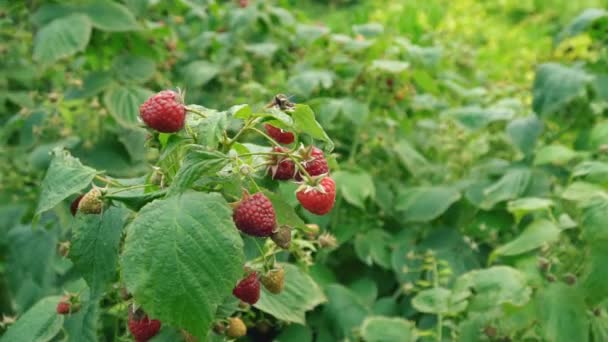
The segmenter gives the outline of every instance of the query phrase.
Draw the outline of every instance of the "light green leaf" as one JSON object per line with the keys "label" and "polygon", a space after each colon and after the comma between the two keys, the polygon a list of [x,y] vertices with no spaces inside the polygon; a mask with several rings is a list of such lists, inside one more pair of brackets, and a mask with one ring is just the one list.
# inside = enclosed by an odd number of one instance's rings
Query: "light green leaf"
{"label": "light green leaf", "polygon": [[373,200],[375,197],[375,186],[372,178],[368,173],[364,172],[338,171],[332,174],[340,192],[346,201],[351,204],[362,209],[365,209],[365,200],[369,198]]}
{"label": "light green leaf", "polygon": [[414,323],[401,318],[375,316],[365,318],[361,328],[361,336],[365,342],[413,342],[417,340]]}
{"label": "light green leaf", "polygon": [[212,177],[231,161],[227,156],[217,151],[207,151],[201,148],[192,148],[186,153],[181,166],[174,178],[169,191],[171,194],[182,192],[187,190],[196,182],[205,177]]}
{"label": "light green leaf", "polygon": [[191,192],[152,202],[143,208],[135,219],[128,227],[121,263],[122,275],[128,290],[149,315],[159,319],[168,325],[181,327],[201,339],[205,337],[214,318],[217,308],[230,293],[237,281],[242,275],[242,267],[244,260],[242,241],[232,219],[232,211],[222,196],[216,193],[202,193]]}
{"label": "light green leaf", "polygon": [[92,27],[90,21],[85,15],[74,14],[69,16],[56,19],[43,27],[38,31],[34,40],[34,46],[33,59],[44,64],[51,64],[58,60],[72,55],[80,51],[84,51],[89,41]]}
{"label": "light green leaf", "polygon": [[94,27],[104,31],[109,31],[113,32],[122,31],[130,31],[139,29],[139,26],[133,14],[124,6],[118,3],[104,0],[105,1],[94,1],[78,8],[80,10],[87,14],[93,24]]}
{"label": "light green leaf", "polygon": [[397,197],[395,210],[401,212],[403,219],[409,222],[428,222],[438,217],[446,211],[450,206],[461,198],[460,193],[455,188],[444,186],[437,186],[433,187],[424,186],[420,187],[405,188],[400,191]]}
{"label": "light green leaf", "polygon": [[509,120],[514,116],[515,112],[514,110],[510,108],[497,106],[495,107],[483,108],[479,106],[468,106],[465,107],[449,109],[441,113],[442,116],[452,117],[465,128],[472,130],[477,130],[485,127],[493,122]]}
{"label": "light green leaf", "polygon": [[395,60],[387,60],[377,59],[372,62],[371,68],[379,70],[387,73],[394,74],[398,74],[408,69],[409,67],[409,63],[401,61]]}
{"label": "light green leaf", "polygon": [[[581,288],[586,299],[594,305],[604,301],[608,295],[608,282],[606,282],[606,277],[608,277],[608,250],[606,250],[605,245],[606,240],[605,239],[590,247],[588,257],[586,261],[583,273],[581,277]],[[605,228],[606,220],[608,215],[604,215],[604,224],[601,228]]]}
{"label": "light green leaf", "polygon": [[114,60],[112,68],[117,78],[125,82],[143,83],[150,79],[154,74],[156,67],[154,60],[149,58],[135,55],[126,54],[118,57]]}
{"label": "light green leaf", "polygon": [[382,34],[384,32],[384,28],[382,24],[378,23],[365,23],[367,24],[353,25],[352,29],[355,34],[359,34],[364,36],[368,38],[372,38]]}
{"label": "light green leaf", "polygon": [[101,295],[108,285],[115,277],[118,259],[120,241],[128,212],[125,208],[111,207],[100,215],[78,215],[77,220],[73,228],[72,244],[70,250],[69,257],[73,262],[76,269],[86,281],[91,291],[92,298],[96,298]]}
{"label": "light green leaf", "polygon": [[518,306],[522,306],[529,302],[532,291],[527,285],[527,279],[525,274],[516,269],[506,266],[494,266],[486,269],[471,271],[459,277],[453,287],[454,299],[459,301],[468,298],[469,302],[467,310],[470,312],[487,312],[496,309],[498,305],[507,304]]}
{"label": "light green leaf", "polygon": [[276,337],[273,341],[276,342],[313,342],[313,333],[310,327],[297,324],[291,324],[282,329],[280,335]]}
{"label": "light green leaf", "polygon": [[321,125],[316,121],[314,113],[310,107],[306,105],[297,104],[294,111],[291,113],[294,121],[294,125],[297,131],[305,133],[316,139],[324,141],[328,144],[328,149],[332,150],[334,145],[332,141],[323,129]]}
{"label": "light green leaf", "polygon": [[305,229],[305,224],[303,220],[297,215],[293,207],[282,198],[281,195],[269,191],[265,191],[266,196],[270,199],[275,210],[276,216],[276,220],[278,225],[288,225],[291,227],[298,229]]}
{"label": "light green leaf", "polygon": [[582,219],[582,238],[589,244],[593,246],[604,246],[608,241],[608,229],[606,229],[608,222],[608,198],[604,197],[594,197],[585,202]]}
{"label": "light green leaf", "polygon": [[537,302],[539,310],[539,321],[543,334],[544,340],[558,342],[573,342],[571,341],[583,342],[588,341],[589,327],[587,318],[587,310],[582,296],[576,287],[569,287],[562,283],[553,283],[541,292]]}
{"label": "light green leaf", "polygon": [[577,202],[581,202],[582,205],[596,198],[608,198],[608,194],[604,191],[602,187],[590,183],[579,181],[572,183],[565,189],[561,195],[562,198],[571,201]]}
{"label": "light green leaf", "polygon": [[541,165],[550,164],[559,165],[563,166],[578,156],[576,152],[565,146],[555,144],[542,147],[537,151],[535,156],[534,165]]}
{"label": "light green leaf", "polygon": [[412,299],[412,305],[417,311],[434,314],[447,314],[450,310],[450,298],[452,295],[451,290],[443,288],[437,287],[436,288],[432,288],[421,291]]}
{"label": "light green leaf", "polygon": [[547,244],[551,244],[559,239],[560,229],[549,220],[541,219],[533,222],[516,238],[496,249],[488,259],[493,260],[496,255],[509,256],[522,254]]}
{"label": "light green leaf", "polygon": [[527,197],[518,199],[508,202],[507,206],[507,210],[511,213],[516,217],[516,221],[518,221],[525,215],[532,212],[546,210],[555,205],[552,200],[548,199],[533,197]]}
{"label": "light green leaf", "polygon": [[591,130],[589,137],[589,145],[595,150],[599,150],[608,146],[608,120],[604,120],[599,122],[595,124]]}
{"label": "light green leaf", "polygon": [[401,162],[408,170],[412,175],[417,176],[424,172],[429,167],[429,163],[426,158],[417,151],[407,140],[401,139],[394,145],[393,149],[398,158]]}
{"label": "light green leaf", "polygon": [[139,120],[139,106],[154,94],[150,90],[134,86],[129,87],[125,86],[117,86],[112,88],[111,88],[104,93],[103,102],[111,115],[116,121],[125,126],[134,126],[138,124]]}
{"label": "light green leaf", "polygon": [[210,62],[202,60],[192,62],[185,66],[182,70],[182,75],[184,79],[185,83],[191,87],[200,87],[206,84],[218,75],[221,70],[220,66]]}
{"label": "light green leaf", "polygon": [[586,176],[592,179],[598,179],[603,180],[608,177],[608,163],[603,162],[599,161],[584,161],[574,167],[572,171],[572,177],[581,177]]}
{"label": "light green leaf", "polygon": [[207,118],[201,120],[199,124],[196,127],[197,136],[199,144],[206,146],[211,149],[216,149],[228,125],[228,120],[226,112],[212,112],[207,115]]}
{"label": "light green leaf", "polygon": [[586,88],[593,78],[583,70],[575,67],[569,67],[554,63],[546,63],[541,65],[537,68],[536,75],[533,87],[533,108],[537,115],[544,117],[551,115],[563,109],[575,99],[586,95]]}
{"label": "light green leaf", "polygon": [[10,326],[4,335],[0,339],[3,342],[44,342],[49,341],[61,331],[63,324],[64,316],[57,314],[56,307],[59,302],[60,296],[43,298],[18,319],[16,323]]}
{"label": "light green leaf", "polygon": [[530,170],[525,168],[516,168],[509,170],[496,182],[483,189],[483,199],[480,205],[481,208],[486,209],[490,209],[500,202],[517,198],[521,196],[526,190],[530,182],[531,176],[532,175]]}
{"label": "light green leaf", "polygon": [[288,83],[288,87],[289,91],[307,98],[316,90],[320,88],[329,89],[333,84],[335,76],[333,72],[326,70],[308,70],[296,74],[289,78]]}
{"label": "light green leaf", "polygon": [[542,122],[535,116],[532,115],[524,118],[518,118],[510,122],[506,127],[506,131],[511,141],[520,151],[526,155],[530,155],[533,151],[537,140],[543,130]]}
{"label": "light green leaf", "polygon": [[337,338],[341,339],[345,337],[353,337],[353,329],[360,327],[364,320],[370,313],[370,309],[363,304],[360,300],[353,292],[341,285],[335,284],[325,287],[325,292],[329,302],[324,307],[324,313],[332,325],[334,329],[338,334]]}
{"label": "light green leaf", "polygon": [[285,286],[283,290],[280,294],[273,294],[263,288],[260,300],[253,306],[258,309],[273,316],[282,321],[305,324],[305,313],[327,300],[320,288],[311,277],[296,266],[291,264],[281,264],[285,271]]}
{"label": "light green leaf", "polygon": [[358,234],[355,240],[355,251],[360,260],[371,266],[374,262],[384,268],[390,268],[391,264],[391,252],[390,245],[392,238],[390,234],[381,229],[373,229],[362,234]]}
{"label": "light green leaf", "polygon": [[82,165],[79,160],[71,156],[68,152],[61,149],[56,149],[52,152],[54,156],[47,172],[41,184],[41,192],[36,212],[37,215],[52,208],[70,195],[83,189],[89,185],[95,176],[96,170]]}

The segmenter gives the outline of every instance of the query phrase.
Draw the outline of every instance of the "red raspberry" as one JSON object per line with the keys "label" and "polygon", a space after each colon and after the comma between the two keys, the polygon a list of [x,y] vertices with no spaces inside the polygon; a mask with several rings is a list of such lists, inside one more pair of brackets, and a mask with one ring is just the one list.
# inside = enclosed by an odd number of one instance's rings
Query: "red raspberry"
{"label": "red raspberry", "polygon": [[[312,146],[311,148],[304,149],[301,153],[304,160],[302,163],[305,169],[311,177],[317,176],[329,173],[329,169],[327,161],[324,156],[323,151],[316,147]],[[303,179],[302,175],[298,172],[295,178],[299,181]]]}
{"label": "red raspberry", "polygon": [[243,232],[249,235],[261,237],[266,237],[272,234],[276,226],[276,215],[271,202],[263,193],[259,192],[251,196],[249,194],[245,194],[240,202],[234,210],[233,215],[233,219],[237,228]]}
{"label": "red raspberry", "polygon": [[269,136],[270,136],[279,143],[284,144],[290,144],[294,142],[295,138],[294,134],[292,132],[286,131],[280,128],[273,126],[269,124],[265,124],[264,126]]}
{"label": "red raspberry", "polygon": [[57,313],[60,314],[64,315],[69,313],[70,311],[70,305],[69,303],[62,300],[62,301],[59,302],[56,309]]}
{"label": "red raspberry", "polygon": [[317,186],[304,185],[296,191],[296,196],[301,205],[311,213],[319,215],[324,215],[330,212],[334,205],[336,193],[336,186],[334,180],[329,177],[323,177]]}
{"label": "red raspberry", "polygon": [[79,195],[78,197],[73,200],[70,206],[70,211],[73,217],[74,216],[75,216],[77,212],[79,204],[84,195]]}
{"label": "red raspberry", "polygon": [[56,312],[59,314],[64,315],[78,312],[80,309],[80,305],[77,297],[73,295],[67,295],[63,297],[62,297],[56,308]]}
{"label": "red raspberry", "polygon": [[143,317],[138,317],[138,314],[134,314],[129,316],[128,326],[131,333],[137,342],[146,342],[156,335],[159,331],[161,327],[161,322],[158,320],[150,320],[147,315],[143,314]]}
{"label": "red raspberry", "polygon": [[[294,178],[295,174],[295,165],[293,161],[285,156],[281,156],[273,155],[270,159],[271,164],[268,169],[268,175],[274,179],[281,180],[288,180]],[[274,147],[272,151],[275,152],[286,152],[287,149],[279,147]]]}
{"label": "red raspberry", "polygon": [[249,275],[241,280],[236,286],[233,290],[233,295],[242,301],[251,305],[255,304],[260,298],[260,283],[257,276],[257,272],[254,272]]}
{"label": "red raspberry", "polygon": [[140,115],[143,121],[150,127],[160,132],[171,133],[176,132],[182,129],[184,125],[186,115],[186,111],[180,95],[174,91],[166,90],[154,95],[140,106]]}

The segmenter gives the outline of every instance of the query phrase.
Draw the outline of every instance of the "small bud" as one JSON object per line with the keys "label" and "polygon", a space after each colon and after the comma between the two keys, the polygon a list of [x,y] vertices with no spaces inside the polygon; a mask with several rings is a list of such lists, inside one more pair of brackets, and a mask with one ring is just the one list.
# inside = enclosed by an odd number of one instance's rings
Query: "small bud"
{"label": "small bud", "polygon": [[337,242],[336,237],[329,233],[324,233],[319,236],[318,241],[319,245],[323,248],[333,248],[337,247]]}
{"label": "small bud", "polygon": [[538,260],[538,266],[541,271],[545,272],[549,269],[550,263],[548,260],[542,257],[541,256]]}
{"label": "small bud", "polygon": [[601,308],[597,307],[598,308],[593,309],[593,313],[596,317],[600,317],[602,314]]}
{"label": "small bud", "polygon": [[241,165],[239,169],[239,173],[244,176],[248,176],[252,174],[253,173],[253,169],[252,168],[250,165],[244,164],[245,165]]}
{"label": "small bud", "polygon": [[307,233],[309,237],[313,238],[319,233],[320,229],[318,225],[316,224],[306,224],[306,233]]}
{"label": "small bud", "polygon": [[216,322],[213,326],[213,331],[217,334],[221,335],[222,333],[223,335],[226,330],[226,326],[221,322]]}
{"label": "small bud", "polygon": [[291,236],[291,228],[287,225],[281,225],[281,227],[275,232],[271,235],[271,238],[277,245],[278,246],[283,249],[289,249],[291,242],[292,237]]}
{"label": "small bud", "polygon": [[68,256],[71,244],[70,241],[59,242],[58,246],[57,251],[58,249],[58,254],[62,256],[62,257],[66,257]]}
{"label": "small bud", "polygon": [[489,325],[485,327],[484,330],[485,335],[491,338],[496,337],[497,335],[497,331],[496,327],[494,327]]}
{"label": "small bud", "polygon": [[405,294],[409,294],[413,289],[414,291],[414,285],[410,282],[409,282],[402,285],[402,290]]}
{"label": "small bud", "polygon": [[547,275],[546,276],[546,280],[550,282],[554,282],[556,281],[556,277],[554,275],[550,274],[549,274]]}
{"label": "small bud", "polygon": [[185,330],[182,330],[181,333],[185,342],[199,342],[198,338],[197,338]]}
{"label": "small bud", "polygon": [[577,279],[575,275],[571,273],[567,273],[569,274],[564,275],[564,282],[569,285],[573,285],[575,284]]}

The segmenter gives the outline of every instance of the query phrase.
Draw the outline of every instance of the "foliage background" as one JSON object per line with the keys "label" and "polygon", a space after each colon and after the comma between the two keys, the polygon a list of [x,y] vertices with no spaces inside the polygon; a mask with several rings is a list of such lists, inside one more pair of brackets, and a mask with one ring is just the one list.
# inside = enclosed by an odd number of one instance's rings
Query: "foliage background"
{"label": "foliage background", "polygon": [[[71,262],[56,255],[55,245],[70,235],[69,200],[40,218],[41,229],[31,229],[43,178],[54,148],[62,145],[85,164],[106,171],[108,176],[125,178],[146,175],[155,155],[144,148],[146,133],[137,126],[137,108],[153,91],[178,86],[186,90],[188,102],[219,109],[242,103],[260,107],[278,92],[294,95],[294,102],[310,104],[336,146],[330,163],[340,191],[335,210],[326,218],[299,213],[338,238],[339,247],[319,252],[310,272],[329,300],[308,313],[305,325],[283,325],[269,318],[272,328],[267,333],[254,321],[250,338],[276,338],[282,341],[334,340],[399,341],[414,333],[420,340],[494,340],[603,341],[608,334],[606,303],[606,210],[608,76],[607,59],[608,16],[599,1],[471,1],[253,1],[244,9],[237,2],[124,0],[115,2],[0,1],[0,113],[1,127],[0,199],[0,309],[7,316],[21,316],[42,299],[83,285]],[[82,334],[88,339],[125,339],[123,308],[104,304],[81,322],[65,322],[63,339]],[[167,327],[158,339],[174,340]]]}

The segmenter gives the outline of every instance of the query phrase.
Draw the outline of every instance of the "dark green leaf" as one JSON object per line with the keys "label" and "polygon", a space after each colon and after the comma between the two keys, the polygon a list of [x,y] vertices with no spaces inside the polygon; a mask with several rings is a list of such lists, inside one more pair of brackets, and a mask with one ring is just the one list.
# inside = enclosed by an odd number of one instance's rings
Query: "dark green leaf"
{"label": "dark green leaf", "polygon": [[544,117],[548,116],[565,108],[565,106],[575,99],[586,95],[586,88],[592,79],[584,70],[573,67],[569,67],[554,63],[546,63],[540,65],[537,70],[533,88],[533,108],[537,115]]}
{"label": "dark green leaf", "polygon": [[34,40],[34,46],[33,59],[44,64],[50,64],[62,58],[65,58],[85,49],[88,44],[91,32],[91,23],[85,15],[74,14],[69,16],[56,19],[43,27],[38,31]]}
{"label": "dark green leaf", "polygon": [[405,188],[400,191],[397,197],[395,210],[399,211],[402,215],[403,219],[410,222],[428,222],[438,217],[446,211],[450,206],[461,198],[460,194],[456,189],[445,186],[436,186],[432,187],[421,187]]}
{"label": "dark green leaf", "polygon": [[553,283],[541,293],[538,301],[540,325],[542,329],[543,336],[547,341],[564,342],[578,341],[583,342],[588,341],[589,331],[589,324],[587,318],[587,310],[582,296],[577,288],[568,286],[562,283]]}
{"label": "dark green leaf", "polygon": [[168,192],[171,194],[185,191],[191,187],[195,182],[204,177],[211,177],[213,176],[230,162],[226,155],[216,151],[209,151],[193,148],[188,151],[179,170],[175,176]]}
{"label": "dark green leaf", "polygon": [[3,342],[16,342],[49,341],[61,331],[63,324],[64,316],[57,314],[56,307],[61,297],[47,297],[42,299],[35,305],[19,318],[15,324],[10,326],[0,340]]}
{"label": "dark green leaf", "polygon": [[85,5],[78,7],[79,11],[86,13],[89,17],[94,27],[104,31],[109,31],[113,32],[118,31],[130,31],[140,29],[135,18],[128,8],[118,3],[111,1],[104,0],[102,1],[94,1]]}
{"label": "dark green leaf", "polygon": [[150,90],[138,87],[117,86],[109,89],[104,93],[103,102],[106,107],[113,118],[121,124],[127,126],[134,126],[138,124],[139,120],[139,106],[143,103],[153,94]]}

